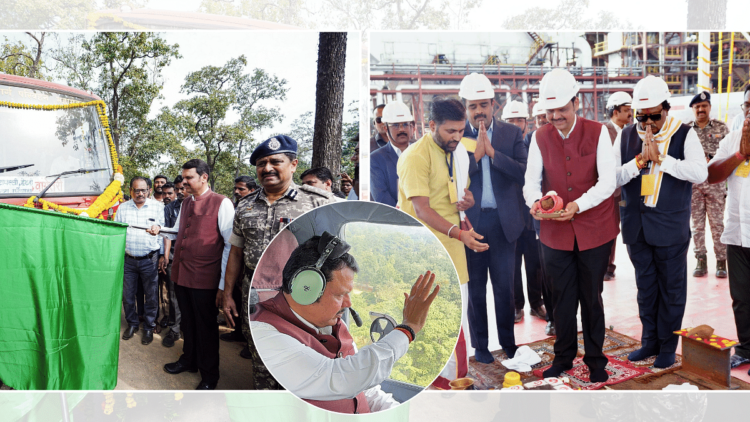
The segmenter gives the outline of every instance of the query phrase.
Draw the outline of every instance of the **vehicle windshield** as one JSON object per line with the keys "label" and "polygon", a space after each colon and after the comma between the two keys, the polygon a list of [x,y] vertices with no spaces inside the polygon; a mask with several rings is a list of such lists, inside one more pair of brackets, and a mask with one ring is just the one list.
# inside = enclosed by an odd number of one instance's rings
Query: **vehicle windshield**
{"label": "vehicle windshield", "polygon": [[[0,106],[0,168],[12,167],[33,164],[32,166],[0,173],[0,198],[32,196],[42,191],[46,185],[55,179],[46,176],[79,169],[106,168],[110,170],[84,174],[67,176],[60,179],[50,188],[44,197],[79,196],[92,196],[101,194],[111,181],[112,170],[108,143],[95,106],[56,111],[21,109]],[[0,100],[31,105],[60,105],[88,101],[75,97],[42,90],[0,85]]]}

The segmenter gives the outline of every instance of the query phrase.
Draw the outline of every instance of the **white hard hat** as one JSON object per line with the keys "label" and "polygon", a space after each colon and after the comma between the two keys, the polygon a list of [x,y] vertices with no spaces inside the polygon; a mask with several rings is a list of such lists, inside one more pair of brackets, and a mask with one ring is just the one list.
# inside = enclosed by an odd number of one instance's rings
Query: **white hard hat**
{"label": "white hard hat", "polygon": [[387,104],[383,109],[382,120],[383,123],[392,123],[413,122],[414,120],[409,108],[406,104],[401,101],[392,101]]}
{"label": "white hard hat", "polygon": [[529,118],[528,109],[526,105],[522,102],[518,101],[512,101],[504,107],[502,114],[501,119],[506,120],[513,118]]}
{"label": "white hard hat", "polygon": [[633,99],[631,107],[636,110],[641,110],[658,106],[660,104],[666,100],[671,96],[668,86],[664,80],[659,77],[649,75],[638,82],[635,87],[633,93]]}
{"label": "white hard hat", "polygon": [[579,90],[579,85],[571,73],[565,69],[557,68],[545,74],[540,83],[540,102],[542,107],[546,110],[555,109],[563,107],[575,97]]}
{"label": "white hard hat", "polygon": [[485,75],[476,73],[471,73],[463,78],[460,85],[459,96],[467,100],[471,100],[494,99],[495,94],[493,85]]}
{"label": "white hard hat", "polygon": [[537,102],[533,105],[532,110],[532,117],[534,117],[546,114],[546,110],[542,107],[540,102]]}
{"label": "white hard hat", "polygon": [[606,108],[610,109],[622,105],[630,105],[632,102],[632,97],[627,93],[623,91],[619,91],[611,94],[607,101]]}

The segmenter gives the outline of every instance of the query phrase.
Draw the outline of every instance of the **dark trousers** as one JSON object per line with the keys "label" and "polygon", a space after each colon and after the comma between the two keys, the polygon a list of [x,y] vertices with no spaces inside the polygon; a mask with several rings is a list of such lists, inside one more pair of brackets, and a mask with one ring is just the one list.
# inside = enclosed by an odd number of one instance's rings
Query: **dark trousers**
{"label": "dark trousers", "polygon": [[577,315],[579,302],[581,307],[581,317],[585,354],[583,360],[590,369],[603,369],[609,361],[602,351],[605,335],[605,322],[603,304],[601,296],[603,288],[603,277],[606,271],[612,240],[596,248],[580,251],[576,241],[573,251],[568,251],[553,249],[543,245],[546,270],[554,292],[554,318],[557,337],[554,346],[555,355],[553,364],[565,366],[570,366],[575,358],[578,349],[577,334]]}
{"label": "dark trousers", "polygon": [[[241,281],[244,276],[244,264],[243,267],[243,271],[239,279],[241,282],[236,282],[233,288],[232,293],[232,298],[235,302],[235,306],[239,308],[238,311],[245,308],[241,308],[242,300],[242,285]],[[233,318],[235,325],[235,329],[232,334],[239,339],[241,338],[244,342],[245,338],[243,333],[242,326],[244,319],[242,318]]]}
{"label": "dark trousers", "polygon": [[537,245],[540,261],[540,271],[542,280],[543,300],[547,313],[547,322],[554,322],[554,291],[550,279],[547,275],[545,260],[544,249],[542,243],[537,238]]}
{"label": "dark trousers", "polygon": [[513,287],[515,242],[507,242],[496,210],[481,211],[479,220],[475,225],[476,232],[484,236],[483,241],[489,244],[489,250],[478,253],[466,248],[469,277],[468,287],[469,295],[468,315],[472,346],[476,349],[488,349],[488,325],[486,295],[488,270],[492,287],[495,309],[495,315],[500,345],[509,357],[513,356],[517,348],[514,335],[514,316],[515,312]]}
{"label": "dark trousers", "polygon": [[647,243],[641,229],[635,244],[627,245],[629,255],[635,269],[639,314],[642,325],[642,347],[657,352],[674,353],[678,343],[678,337],[672,331],[680,330],[685,309],[687,289],[687,257],[690,241],[677,245],[667,246],[654,246]]}
{"label": "dark trousers", "polygon": [[525,269],[529,303],[532,309],[538,308],[544,303],[542,297],[543,279],[539,254],[538,241],[534,230],[527,230],[523,231],[516,243],[515,258],[514,289],[515,309],[520,310],[524,308],[525,302],[521,269],[522,265],[522,257]]}
{"label": "dark trousers", "polygon": [[166,278],[169,297],[169,318],[168,322],[171,330],[176,333],[180,333],[181,315],[180,308],[176,297],[175,288],[175,284],[171,278],[173,261],[170,261],[167,267],[167,273]]}
{"label": "dark trousers", "polygon": [[144,311],[144,328],[154,328],[158,309],[158,271],[157,267],[158,259],[158,254],[155,254],[151,259],[146,259],[136,260],[126,256],[124,264],[123,305],[126,320],[129,326],[138,327],[139,325],[138,313],[136,307],[136,297],[137,287],[141,285],[144,292],[144,304],[141,306]]}
{"label": "dark trousers", "polygon": [[203,382],[212,383],[219,381],[219,329],[216,322],[218,313],[215,302],[218,289],[193,289],[175,284],[175,290],[181,313],[181,328],[184,338],[183,353],[178,360],[185,366],[199,369]]}
{"label": "dark trousers", "polygon": [[750,359],[750,249],[735,245],[727,245],[727,259],[729,283],[730,294],[732,299],[732,306],[740,345],[735,347],[735,354]]}

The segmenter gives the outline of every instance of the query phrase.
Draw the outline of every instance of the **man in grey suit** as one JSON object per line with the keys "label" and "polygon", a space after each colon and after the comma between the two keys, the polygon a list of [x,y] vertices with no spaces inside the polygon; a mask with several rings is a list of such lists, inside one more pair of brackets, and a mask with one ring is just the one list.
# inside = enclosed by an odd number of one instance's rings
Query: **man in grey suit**
{"label": "man in grey suit", "polygon": [[371,194],[374,201],[395,207],[398,199],[398,186],[397,163],[402,152],[411,144],[415,142],[414,133],[415,133],[414,120],[408,106],[400,101],[394,101],[387,104],[383,110],[382,121],[386,127],[385,131],[389,142],[385,146],[378,149],[371,154],[370,163],[371,172],[370,181]]}
{"label": "man in grey suit", "polygon": [[475,350],[475,359],[482,363],[492,363],[494,359],[488,348],[488,334],[486,294],[488,271],[492,285],[495,308],[495,316],[500,344],[509,358],[513,357],[517,349],[514,334],[514,318],[515,314],[514,293],[515,253],[516,242],[524,228],[524,220],[521,213],[520,192],[526,170],[527,152],[523,144],[521,129],[493,118],[494,100],[494,89],[487,76],[473,73],[463,78],[458,95],[465,99],[468,119],[463,136],[477,139],[474,155],[479,167],[470,174],[471,180],[470,189],[475,199],[475,205],[466,211],[467,218],[478,233],[484,234],[484,240],[490,248],[482,253],[466,249],[469,274],[469,306],[468,315],[472,346]]}

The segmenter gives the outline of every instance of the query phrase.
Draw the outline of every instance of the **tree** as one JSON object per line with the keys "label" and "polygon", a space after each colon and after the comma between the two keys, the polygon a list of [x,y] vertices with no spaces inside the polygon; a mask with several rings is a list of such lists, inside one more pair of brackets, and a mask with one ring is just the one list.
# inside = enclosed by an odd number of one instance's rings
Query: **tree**
{"label": "tree", "polygon": [[688,4],[687,21],[687,30],[703,30],[707,29],[722,30],[726,27],[727,0],[687,0]]}
{"label": "tree", "polygon": [[[180,92],[190,97],[176,103],[171,109],[163,108],[157,118],[159,127],[171,139],[179,140],[198,149],[189,152],[193,159],[198,153],[210,167],[209,184],[218,192],[231,192],[234,176],[243,173],[248,174],[249,170],[244,159],[253,146],[252,131],[272,126],[274,122],[281,121],[282,116],[278,108],[269,108],[261,103],[267,100],[285,100],[287,90],[286,81],[257,68],[250,74],[245,73],[247,61],[244,55],[230,60],[222,67],[206,66],[186,76]],[[172,157],[175,165],[185,163],[177,160],[183,158],[179,154]]]}
{"label": "tree", "polygon": [[137,159],[129,160],[125,157],[135,154],[141,147],[141,143],[150,132],[147,118],[154,100],[159,98],[163,84],[160,71],[170,64],[173,58],[180,58],[179,45],[169,45],[158,33],[108,32],[100,32],[92,36],[80,35],[73,37],[53,51],[52,56],[57,63],[56,68],[58,75],[70,85],[80,89],[92,91],[107,103],[108,117],[114,143],[118,151],[124,156],[123,165],[139,162]]}
{"label": "tree", "polygon": [[90,26],[88,16],[102,5],[106,8],[111,9],[126,5],[133,8],[142,6],[147,0],[106,0],[102,2],[97,0],[4,0],[0,12],[0,19],[3,23],[3,27],[7,29],[83,29]]}
{"label": "tree", "polygon": [[47,78],[42,72],[42,70],[49,71],[43,59],[45,54],[44,49],[44,44],[47,33],[42,31],[39,35],[29,32],[25,32],[33,41],[35,45],[31,47],[26,46],[23,42],[10,43],[6,36],[0,55],[0,72],[13,75],[41,79]]}
{"label": "tree", "polygon": [[233,16],[250,18],[297,26],[306,26],[307,22],[303,18],[301,12],[307,11],[305,4],[305,0],[242,0],[237,3],[233,1],[219,0],[203,0],[198,11],[204,13]]}
{"label": "tree", "polygon": [[316,106],[313,145],[312,167],[327,167],[334,174],[339,174],[341,162],[342,142],[341,138],[343,114],[344,79],[346,56],[347,33],[320,33],[319,38],[318,67],[316,89]]}
{"label": "tree", "polygon": [[549,8],[535,7],[527,9],[523,14],[509,17],[504,20],[501,26],[506,29],[525,30],[529,28],[534,28],[538,30],[555,30],[584,28],[611,29],[632,26],[629,21],[620,22],[614,13],[607,11],[597,11],[598,19],[587,19],[583,16],[589,9],[589,0],[562,0],[556,8]]}

